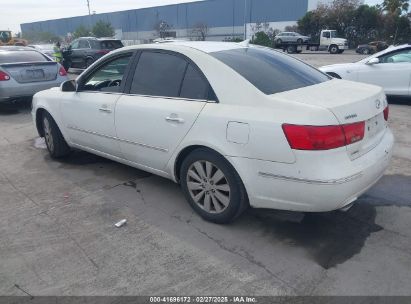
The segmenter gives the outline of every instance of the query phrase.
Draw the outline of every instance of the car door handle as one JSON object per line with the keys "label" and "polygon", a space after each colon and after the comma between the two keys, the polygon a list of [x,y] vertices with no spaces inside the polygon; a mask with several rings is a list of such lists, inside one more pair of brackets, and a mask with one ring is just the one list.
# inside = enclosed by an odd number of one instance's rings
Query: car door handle
{"label": "car door handle", "polygon": [[166,117],[165,120],[171,122],[184,123],[184,119],[177,117]]}
{"label": "car door handle", "polygon": [[110,113],[113,111],[111,109],[105,108],[99,108],[100,113],[101,112]]}

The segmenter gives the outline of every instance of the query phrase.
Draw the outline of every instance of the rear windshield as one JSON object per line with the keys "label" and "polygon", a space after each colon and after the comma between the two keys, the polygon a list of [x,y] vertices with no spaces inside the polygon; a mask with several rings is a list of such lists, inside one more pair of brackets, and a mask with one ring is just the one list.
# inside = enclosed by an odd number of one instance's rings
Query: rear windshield
{"label": "rear windshield", "polygon": [[330,79],[327,75],[304,63],[280,52],[262,48],[250,47],[251,48],[232,49],[211,53],[209,54],[218,59],[233,69],[265,94],[272,94],[300,88],[317,84],[324,82]]}
{"label": "rear windshield", "polygon": [[92,45],[92,48],[97,49],[115,49],[123,47],[123,45],[121,41],[119,40],[106,40],[102,41],[90,41]]}
{"label": "rear windshield", "polygon": [[4,52],[0,51],[0,64],[6,63],[10,63],[31,62],[42,62],[49,61],[47,58],[38,52],[34,51],[6,51]]}

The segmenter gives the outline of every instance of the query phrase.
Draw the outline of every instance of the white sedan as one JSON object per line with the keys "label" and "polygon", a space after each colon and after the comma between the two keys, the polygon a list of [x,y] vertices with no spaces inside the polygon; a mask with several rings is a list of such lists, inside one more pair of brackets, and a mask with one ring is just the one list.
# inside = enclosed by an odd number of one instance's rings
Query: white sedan
{"label": "white sedan", "polygon": [[347,208],[380,178],[388,165],[394,141],[393,136],[387,124],[388,108],[384,91],[379,87],[334,79],[292,57],[270,49],[244,44],[213,42],[174,42],[166,44],[157,44],[128,47],[114,51],[92,65],[75,81],[65,82],[60,88],[43,91],[35,95],[33,102],[33,119],[40,136],[45,137],[49,152],[53,158],[65,157],[72,148],[84,150],[164,177],[179,183],[189,203],[204,219],[219,223],[225,223],[237,217],[248,207],[318,212]]}
{"label": "white sedan", "polygon": [[320,70],[336,78],[344,79],[366,83],[377,85],[383,87],[387,95],[398,96],[411,96],[411,90],[410,86],[411,78],[411,45],[407,44],[388,48],[380,52],[354,63],[337,64],[320,67]]}

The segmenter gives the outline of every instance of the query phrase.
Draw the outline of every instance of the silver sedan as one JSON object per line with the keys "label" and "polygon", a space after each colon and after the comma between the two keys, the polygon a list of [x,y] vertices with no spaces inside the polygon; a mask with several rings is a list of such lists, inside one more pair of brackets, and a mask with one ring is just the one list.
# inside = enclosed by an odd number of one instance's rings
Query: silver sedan
{"label": "silver sedan", "polygon": [[0,48],[0,103],[9,103],[19,99],[33,96],[37,92],[54,87],[58,87],[63,82],[69,79],[63,66],[58,63],[53,61],[43,54],[31,48],[25,47],[5,46]]}
{"label": "silver sedan", "polygon": [[281,44],[285,42],[290,43],[288,42],[302,44],[308,42],[310,39],[310,37],[302,35],[298,33],[294,32],[282,32],[275,36],[274,40],[276,44]]}

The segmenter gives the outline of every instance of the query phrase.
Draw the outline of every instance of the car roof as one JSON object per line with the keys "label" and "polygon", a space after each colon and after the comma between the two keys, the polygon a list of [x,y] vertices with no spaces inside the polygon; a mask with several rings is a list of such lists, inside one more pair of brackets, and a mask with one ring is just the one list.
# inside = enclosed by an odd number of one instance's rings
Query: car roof
{"label": "car roof", "polygon": [[161,43],[145,44],[125,47],[117,50],[132,49],[142,49],[146,48],[161,49],[166,49],[170,50],[174,49],[177,50],[183,48],[189,48],[193,49],[207,53],[217,52],[226,50],[246,48],[248,47],[248,41],[238,43],[232,42],[222,42],[200,41],[175,41],[167,43]]}
{"label": "car roof", "polygon": [[121,40],[113,38],[107,37],[95,38],[97,37],[80,37],[75,40],[80,39],[85,39],[92,40],[103,41],[107,40],[116,41],[121,41]]}

